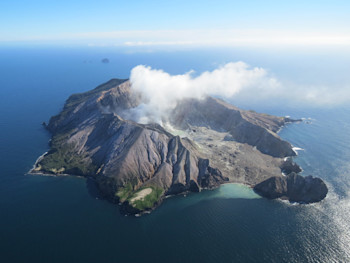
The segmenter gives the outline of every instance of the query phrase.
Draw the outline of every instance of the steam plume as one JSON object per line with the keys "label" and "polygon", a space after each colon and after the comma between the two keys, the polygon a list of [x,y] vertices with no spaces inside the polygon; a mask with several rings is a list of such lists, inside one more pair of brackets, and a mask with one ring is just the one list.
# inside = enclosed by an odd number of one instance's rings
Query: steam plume
{"label": "steam plume", "polygon": [[134,119],[139,122],[145,123],[150,122],[156,122],[160,123],[175,106],[177,101],[187,98],[192,98],[201,99],[208,95],[230,98],[244,90],[261,89],[276,89],[279,85],[277,80],[269,76],[265,69],[259,68],[251,68],[246,64],[241,61],[236,63],[229,63],[210,72],[205,72],[196,77],[194,76],[193,71],[180,75],[171,75],[161,70],[152,69],[151,67],[140,65],[132,69],[130,79],[133,90],[142,94],[143,104],[133,110]]}

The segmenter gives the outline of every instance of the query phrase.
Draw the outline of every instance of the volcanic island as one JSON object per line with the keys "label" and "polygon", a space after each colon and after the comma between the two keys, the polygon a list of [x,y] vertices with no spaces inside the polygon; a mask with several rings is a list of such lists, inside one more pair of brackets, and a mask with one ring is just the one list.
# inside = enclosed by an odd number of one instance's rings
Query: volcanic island
{"label": "volcanic island", "polygon": [[159,206],[165,197],[190,192],[199,192],[203,189],[214,189],[225,183],[238,183],[248,185],[261,196],[272,199],[278,198],[300,203],[309,203],[318,202],[326,197],[328,190],[326,185],[320,178],[301,175],[301,168],[292,160],[296,153],[290,143],[280,138],[277,133],[285,124],[297,121],[286,117],[279,117],[240,109],[220,99],[209,96],[198,99],[190,98],[179,100],[161,123],[139,123],[129,118],[131,112],[144,102],[141,93],[133,91],[130,81],[126,79],[113,79],[90,91],[69,96],[60,114],[52,117],[45,127],[52,135],[49,151],[38,159],[30,173],[60,176],[65,175],[74,175],[87,177],[93,181],[102,196],[114,203],[120,204],[121,212],[128,214],[141,214],[152,210]]}

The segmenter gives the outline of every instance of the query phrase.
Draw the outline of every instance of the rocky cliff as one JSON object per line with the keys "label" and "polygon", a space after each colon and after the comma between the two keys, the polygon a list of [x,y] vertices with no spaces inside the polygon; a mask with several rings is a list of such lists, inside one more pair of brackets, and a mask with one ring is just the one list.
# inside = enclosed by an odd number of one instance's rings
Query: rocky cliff
{"label": "rocky cliff", "polygon": [[279,198],[286,199],[292,202],[307,203],[319,202],[327,196],[328,190],[325,184],[321,179],[310,176],[304,177],[293,172],[288,175],[283,177],[272,177],[256,185],[254,189],[257,193],[267,198],[274,199]]}
{"label": "rocky cliff", "polygon": [[[295,155],[291,145],[279,137],[276,133],[289,119],[239,109],[218,99],[208,97],[201,100],[188,99],[179,102],[163,123],[163,127],[156,123],[142,124],[128,119],[130,111],[142,103],[142,95],[133,91],[128,80],[113,79],[91,91],[69,97],[60,113],[50,119],[47,128],[53,135],[50,144],[50,151],[36,163],[33,173],[72,174],[92,177],[103,195],[110,200],[122,203],[122,210],[127,213],[137,213],[155,208],[166,195],[178,194],[189,191],[197,192],[204,188],[214,188],[225,182],[237,182],[255,186],[272,178],[282,178],[282,169],[285,173],[298,172],[299,167],[289,159],[283,158]],[[318,185],[311,185],[312,189]]]}

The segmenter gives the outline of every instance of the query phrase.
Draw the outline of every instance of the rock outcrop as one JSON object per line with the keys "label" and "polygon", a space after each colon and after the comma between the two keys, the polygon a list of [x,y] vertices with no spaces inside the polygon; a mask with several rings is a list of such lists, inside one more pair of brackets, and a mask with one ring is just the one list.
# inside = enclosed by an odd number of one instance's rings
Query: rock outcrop
{"label": "rock outcrop", "polygon": [[298,165],[294,162],[293,162],[292,158],[289,157],[284,160],[284,161],[281,165],[281,169],[284,174],[287,175],[293,172],[295,173],[299,173],[303,171],[302,170],[299,165]]}
{"label": "rock outcrop", "polygon": [[[101,192],[108,199],[122,204],[122,210],[127,213],[138,213],[152,209],[161,203],[164,196],[188,192],[197,192],[204,188],[214,188],[225,182],[233,182],[244,183],[251,186],[260,185],[262,195],[285,197],[285,192],[295,201],[299,194],[304,201],[305,189],[315,190],[319,184],[310,184],[307,178],[304,188],[299,188],[300,180],[298,175],[294,187],[283,188],[282,185],[287,184],[281,172],[288,173],[299,172],[300,167],[287,157],[295,155],[291,144],[278,137],[277,132],[289,119],[239,109],[218,99],[208,97],[202,100],[187,99],[179,102],[166,121],[169,127],[153,123],[141,124],[129,119],[131,110],[143,103],[141,94],[134,93],[128,80],[114,79],[90,91],[70,96],[59,114],[52,117],[46,127],[52,134],[49,152],[38,160],[32,173],[69,174],[87,176],[93,178]],[[281,196],[275,188],[265,186],[267,180],[270,184],[281,185]],[[319,200],[315,193],[308,201]],[[293,189],[295,195],[291,195],[289,189]],[[311,179],[316,182],[321,179]]]}
{"label": "rock outcrop", "polygon": [[302,176],[293,172],[288,175],[284,177],[272,177],[256,185],[254,189],[257,193],[267,198],[274,199],[279,198],[289,200],[290,202],[307,203],[319,202],[325,198],[328,192],[327,186],[325,184],[321,179],[310,176]]}

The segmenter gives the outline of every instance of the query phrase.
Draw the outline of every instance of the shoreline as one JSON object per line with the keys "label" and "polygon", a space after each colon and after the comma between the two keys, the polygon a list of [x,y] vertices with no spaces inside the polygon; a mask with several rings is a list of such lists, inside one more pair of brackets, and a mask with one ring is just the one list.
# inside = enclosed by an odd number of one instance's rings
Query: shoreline
{"label": "shoreline", "polygon": [[69,176],[80,178],[87,178],[87,177],[79,175],[70,174],[62,173],[63,174],[46,173],[39,170],[38,171],[34,170],[37,168],[37,164],[48,154],[48,151],[45,152],[37,158],[33,166],[29,171],[24,174],[27,175],[35,175],[51,177]]}
{"label": "shoreline", "polygon": [[[157,208],[163,204],[163,200],[177,196],[185,197],[189,194],[197,194],[203,191],[211,191],[216,190],[225,185],[236,185],[248,188],[256,194],[261,198],[266,198],[264,199],[272,200],[261,195],[254,190],[254,185],[249,184],[241,182],[229,182],[231,181],[222,183],[215,187],[207,188],[201,188],[199,192],[195,192],[187,191],[181,193],[175,194],[165,195],[161,197],[153,207],[139,212],[134,214],[128,212],[123,209],[123,203],[112,201],[111,204],[117,204],[119,208],[119,212],[127,216],[141,217],[141,216],[146,214],[150,214]],[[82,179],[88,179],[88,176],[84,176],[71,174],[55,174],[40,172],[32,172],[30,171],[26,174],[30,175],[34,175],[52,177],[58,177],[62,176],[67,177],[74,177]],[[275,199],[272,199],[280,202],[287,205],[295,206],[301,203],[295,202],[291,203],[290,201],[279,198]],[[110,200],[110,197],[104,197],[101,199]],[[38,158],[44,156],[44,154]]]}
{"label": "shoreline", "polygon": [[[89,176],[76,175],[72,174],[62,173],[56,173],[44,172],[40,170],[42,168],[37,164],[48,154],[48,150],[38,157],[33,166],[26,174],[33,175],[46,176],[50,177],[69,176],[81,178],[88,178]],[[184,196],[184,197],[188,194],[193,193],[197,193],[188,190],[177,194],[171,194],[162,196],[154,205],[152,208],[144,210],[134,214],[133,213],[129,213],[126,211],[122,211],[125,209],[119,209],[122,214],[138,216],[145,214],[149,214],[159,206],[161,205],[163,200],[170,198],[174,196]],[[207,187],[201,188],[199,192],[207,190],[214,190],[219,189],[222,185],[226,185],[230,184],[235,185],[246,187],[250,189],[261,197],[264,197],[254,191],[254,185],[250,183],[239,181],[240,182],[230,181],[225,181],[214,187]],[[277,133],[281,131],[285,127],[290,124],[301,121],[299,119],[294,121],[289,121],[280,127]],[[118,206],[123,205],[123,203],[118,202]],[[297,153],[292,145],[293,152]],[[287,158],[292,158],[295,156],[288,156]],[[111,199],[107,197],[103,199],[109,200],[107,199]],[[115,199],[112,203],[115,203]]]}
{"label": "shoreline", "polygon": [[26,174],[34,174],[33,170],[34,171],[36,169],[37,165],[45,156],[46,155],[48,154],[48,151],[45,152],[37,158],[35,162],[32,167]]}

